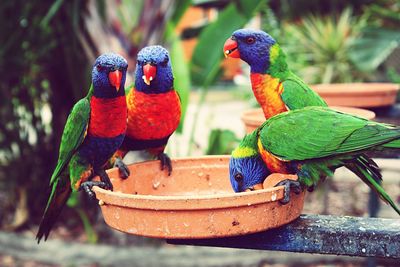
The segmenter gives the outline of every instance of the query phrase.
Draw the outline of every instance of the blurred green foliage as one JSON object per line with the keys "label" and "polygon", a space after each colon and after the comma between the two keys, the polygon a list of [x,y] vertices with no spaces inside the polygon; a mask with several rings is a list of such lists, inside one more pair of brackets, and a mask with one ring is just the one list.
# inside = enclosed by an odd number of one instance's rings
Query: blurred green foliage
{"label": "blurred green foliage", "polygon": [[270,6],[266,6],[263,10],[263,28],[278,40],[286,53],[289,66],[305,80],[309,83],[328,83],[370,81],[376,79],[375,71],[400,44],[400,29],[392,26],[399,18],[399,6],[393,1],[380,1],[385,3],[386,7],[381,7],[376,4],[362,6],[358,6],[356,11],[349,7],[324,15],[308,14],[296,21],[288,19],[279,21]]}
{"label": "blurred green foliage", "polygon": [[[86,37],[83,19],[87,12],[87,1],[72,0],[68,1],[34,0],[32,1],[3,1],[0,5],[0,78],[0,110],[1,114],[0,135],[0,194],[7,194],[6,201],[0,204],[4,215],[0,217],[1,223],[12,228],[18,227],[26,222],[28,215],[34,222],[40,218],[47,195],[49,176],[57,158],[58,146],[66,117],[75,101],[86,94],[89,87],[90,78],[89,65],[80,41]],[[21,212],[21,209],[29,209],[29,212]],[[26,218],[22,218],[17,214],[25,214]],[[26,198],[20,196],[25,194]]]}
{"label": "blurred green foliage", "polygon": [[167,21],[166,28],[164,38],[170,49],[170,54],[174,77],[174,86],[179,94],[181,102],[181,109],[182,113],[180,122],[176,132],[182,133],[185,119],[186,115],[186,111],[189,103],[189,98],[191,87],[191,80],[188,61],[187,63],[184,56],[184,51],[182,42],[180,38],[175,31],[175,29],[187,8],[190,6],[191,2],[190,0],[186,0],[177,2],[173,12],[171,19]]}
{"label": "blurred green foliage", "polygon": [[191,76],[194,83],[202,88],[206,88],[216,80],[220,71],[220,65],[223,58],[223,53],[222,48],[225,41],[235,30],[244,26],[266,2],[265,0],[241,0],[229,3],[219,14],[217,19],[202,30],[198,38],[198,43],[195,47],[191,61]]}
{"label": "blurred green foliage", "polygon": [[360,70],[367,72],[375,71],[387,58],[396,48],[400,47],[400,2],[393,0],[382,0],[365,8],[365,14],[368,19],[368,24],[362,29],[360,38],[354,41],[352,47],[355,51],[350,55],[351,59]]}
{"label": "blurred green foliage", "polygon": [[208,146],[206,151],[205,154],[208,155],[230,155],[231,153],[236,147],[239,144],[240,140],[238,137],[236,137],[235,133],[230,130],[224,129],[213,129],[210,133],[208,142]]}
{"label": "blurred green foliage", "polygon": [[[361,30],[366,24],[366,18],[353,16],[351,9],[346,9],[338,16],[331,16],[323,17],[310,15],[304,18],[300,24],[289,24],[285,25],[285,29],[290,40],[284,44],[291,46],[288,50],[290,60],[292,64],[289,66],[310,83],[317,83],[348,82],[359,81],[365,78],[351,59],[351,55],[357,52],[353,48],[354,41],[361,36]],[[303,60],[302,65],[298,65],[296,59],[299,54],[302,54]]]}

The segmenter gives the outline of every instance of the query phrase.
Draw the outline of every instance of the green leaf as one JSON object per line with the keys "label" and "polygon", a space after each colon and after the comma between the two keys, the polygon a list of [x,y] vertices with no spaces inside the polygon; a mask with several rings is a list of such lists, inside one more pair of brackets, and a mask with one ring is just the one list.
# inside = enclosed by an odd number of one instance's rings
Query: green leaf
{"label": "green leaf", "polygon": [[98,236],[93,227],[86,213],[83,209],[79,208],[75,209],[78,213],[81,220],[83,224],[85,233],[86,233],[87,237],[89,243],[93,244],[97,243],[98,239]]}
{"label": "green leaf", "polygon": [[230,154],[233,149],[238,145],[239,141],[239,140],[233,132],[229,130],[215,129],[213,129],[210,134],[209,138],[208,147],[206,151],[207,156],[208,155],[215,155]]}
{"label": "green leaf", "polygon": [[73,208],[78,206],[79,205],[78,192],[72,192],[70,196],[67,201],[67,206]]}
{"label": "green leaf", "polygon": [[177,25],[179,22],[181,18],[187,9],[192,3],[192,1],[190,0],[181,0],[175,2],[174,12],[171,17],[170,21],[175,25]]}
{"label": "green leaf", "polygon": [[187,107],[189,102],[189,98],[191,86],[191,82],[188,64],[185,60],[184,52],[182,43],[180,39],[175,32],[175,28],[184,13],[190,5],[192,1],[190,0],[186,0],[182,1],[177,1],[174,12],[171,18],[168,22],[165,29],[165,38],[169,44],[170,48],[169,49],[174,78],[174,88],[178,93],[180,97],[181,103],[181,117],[179,125],[175,132],[182,133]]}
{"label": "green leaf", "polygon": [[389,55],[399,46],[400,42],[400,30],[395,30],[380,28],[376,28],[368,27],[363,31],[363,35],[359,38],[354,41],[351,47],[350,59],[360,70],[365,71],[372,71],[376,69],[380,64],[384,62]]}
{"label": "green leaf", "polygon": [[400,84],[400,73],[397,73],[395,69],[396,68],[390,67],[387,72],[387,75],[391,82],[395,83]]}
{"label": "green leaf", "polygon": [[394,5],[388,8],[388,6],[381,6],[378,4],[374,4],[372,5],[371,5],[369,10],[372,14],[372,16],[377,17],[383,19],[387,22],[389,21],[395,24],[395,25],[399,25],[400,23],[400,5]]}
{"label": "green leaf", "polygon": [[231,3],[220,13],[216,21],[212,23],[201,32],[191,60],[191,73],[192,81],[197,84],[206,87],[212,83],[216,79],[223,55],[223,45],[226,39],[236,30],[242,27],[266,1],[264,0],[250,0],[246,1],[242,0]]}
{"label": "green leaf", "polygon": [[[191,85],[190,75],[189,70],[188,63],[185,61],[183,48],[182,43],[171,27],[167,28],[167,33],[170,44],[170,55],[174,78],[174,85],[175,89],[179,94],[181,102],[181,118],[180,123],[176,131],[179,133],[182,133],[185,116],[187,108],[189,102],[189,98]],[[172,22],[171,24],[168,26],[172,26]]]}
{"label": "green leaf", "polygon": [[97,10],[98,13],[102,20],[103,19],[105,22],[107,19],[107,5],[105,0],[97,0],[95,3]]}
{"label": "green leaf", "polygon": [[44,18],[41,20],[40,25],[42,27],[47,27],[50,21],[54,16],[60,8],[64,0],[56,0],[52,5]]}
{"label": "green leaf", "polygon": [[139,18],[144,7],[144,1],[140,0],[124,0],[117,6],[116,10],[117,14],[122,26],[123,30],[125,34],[129,35],[134,28],[138,25]]}

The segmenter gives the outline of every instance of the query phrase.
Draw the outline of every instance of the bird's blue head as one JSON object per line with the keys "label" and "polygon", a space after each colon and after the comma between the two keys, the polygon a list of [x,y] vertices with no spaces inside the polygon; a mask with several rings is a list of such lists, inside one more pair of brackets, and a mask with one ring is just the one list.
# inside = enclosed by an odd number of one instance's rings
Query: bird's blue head
{"label": "bird's blue head", "polygon": [[119,96],[123,96],[125,93],[124,87],[126,78],[126,73],[128,65],[127,61],[121,56],[117,54],[111,53],[106,53],[98,57],[95,62],[92,71],[93,95],[99,98],[113,98]]}
{"label": "bird's blue head", "polygon": [[155,46],[149,46],[144,48],[140,50],[137,57],[137,61],[135,79],[135,86],[136,90],[146,93],[150,93],[154,94],[167,92],[173,89],[173,76],[171,64],[168,51],[161,46],[157,45]]}
{"label": "bird's blue head", "polygon": [[276,57],[280,46],[276,45],[276,41],[268,34],[260,30],[248,29],[241,29],[236,31],[235,31],[229,39],[227,39],[224,45],[224,52],[225,56],[235,58],[239,58],[246,62],[250,65],[252,73],[266,73],[271,63],[271,57]]}
{"label": "bird's blue head", "polygon": [[261,158],[256,148],[257,144],[256,134],[253,133],[245,136],[245,137],[240,144],[232,153],[229,166],[230,176],[230,181],[233,188],[235,192],[251,191],[261,189],[263,188],[263,183],[267,176],[271,173]]}

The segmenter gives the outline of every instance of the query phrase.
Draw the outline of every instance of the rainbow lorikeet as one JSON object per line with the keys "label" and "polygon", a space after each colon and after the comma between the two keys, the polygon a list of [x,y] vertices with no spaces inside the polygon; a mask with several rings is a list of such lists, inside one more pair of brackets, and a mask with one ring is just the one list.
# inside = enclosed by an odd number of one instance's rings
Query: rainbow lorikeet
{"label": "rainbow lorikeet", "polygon": [[263,31],[250,29],[241,29],[234,32],[230,38],[225,42],[224,49],[225,56],[236,58],[240,58],[249,64],[251,69],[250,77],[253,92],[258,102],[262,108],[266,119],[283,112],[296,109],[303,108],[307,106],[327,106],[324,100],[316,93],[304,82],[289,69],[285,59],[286,57],[279,45],[272,37]]}
{"label": "rainbow lorikeet", "polygon": [[115,156],[115,165],[119,168],[121,177],[128,177],[129,171],[123,163],[122,159],[130,150],[145,150],[161,161],[161,170],[167,167],[169,175],[172,171],[171,160],[164,151],[169,138],[178,127],[181,115],[181,108],[179,94],[174,90],[173,83],[174,78],[168,51],[160,45],[144,47],[138,54],[137,61],[134,86],[127,95],[128,120],[126,136],[120,148]]}
{"label": "rainbow lorikeet", "polygon": [[[68,118],[62,135],[57,165],[50,179],[52,190],[40,224],[36,238],[39,243],[43,236],[46,241],[50,231],[72,191],[76,191],[82,188],[91,196],[95,196],[90,187],[97,185],[112,190],[112,185],[108,176],[103,168],[110,158],[120,146],[124,138],[127,126],[127,110],[124,87],[126,77],[127,61],[122,57],[116,54],[103,54],[96,59],[92,72],[92,83],[88,95],[75,104]],[[100,175],[101,182],[88,181],[95,175]]]}
{"label": "rainbow lorikeet", "polygon": [[[234,58],[240,58],[250,65],[251,71],[250,75],[253,92],[258,102],[262,108],[266,119],[286,111],[300,109],[309,106],[327,106],[324,100],[296,75],[290,70],[286,62],[286,57],[279,45],[270,35],[260,30],[248,29],[241,29],[234,32],[230,38],[225,42],[224,49],[224,55]],[[367,160],[372,163],[373,161],[365,155],[360,155],[360,160]],[[285,181],[290,184],[292,180]]]}
{"label": "rainbow lorikeet", "polygon": [[305,107],[307,108],[282,113],[271,118],[252,133],[246,136],[232,154],[230,162],[230,181],[235,192],[260,189],[263,182],[269,174],[274,173],[296,174],[299,182],[285,183],[285,196],[283,203],[288,203],[290,188],[299,193],[301,187],[305,188],[314,186],[326,176],[331,176],[335,169],[344,166],[361,178],[363,182],[375,190],[384,201],[389,203],[400,215],[400,211],[392,200],[380,185],[381,175],[379,168],[374,162],[363,156],[365,152],[373,150],[380,150],[388,148],[400,148],[400,127],[371,121],[351,115],[338,112],[325,107]]}

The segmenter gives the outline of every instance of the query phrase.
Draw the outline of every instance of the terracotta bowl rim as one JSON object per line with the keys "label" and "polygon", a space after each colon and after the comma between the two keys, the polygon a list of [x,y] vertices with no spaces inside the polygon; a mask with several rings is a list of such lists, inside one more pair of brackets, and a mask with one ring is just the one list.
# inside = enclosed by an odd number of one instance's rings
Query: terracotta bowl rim
{"label": "terracotta bowl rim", "polygon": [[360,82],[356,83],[341,83],[321,84],[314,84],[310,85],[311,88],[319,92],[328,93],[338,93],[342,94],[358,92],[370,93],[377,92],[377,93],[384,92],[395,92],[399,90],[400,86],[395,83],[381,83],[377,82],[365,83]]}
{"label": "terracotta bowl rim", "polygon": [[[144,195],[123,193],[118,191],[109,191],[96,186],[92,188],[96,194],[96,198],[108,205],[113,205],[117,206],[135,208],[155,210],[188,210],[215,209],[255,205],[268,202],[273,202],[278,201],[283,198],[284,190],[283,186],[273,187],[249,192],[213,194],[189,195]],[[229,159],[230,155],[215,155],[211,156],[185,157],[172,159],[173,162],[192,160],[217,159]],[[133,165],[148,165],[155,164],[159,165],[159,161],[154,160],[132,164]],[[106,171],[108,172],[115,171],[115,168]],[[212,202],[212,208],[209,207]]]}

